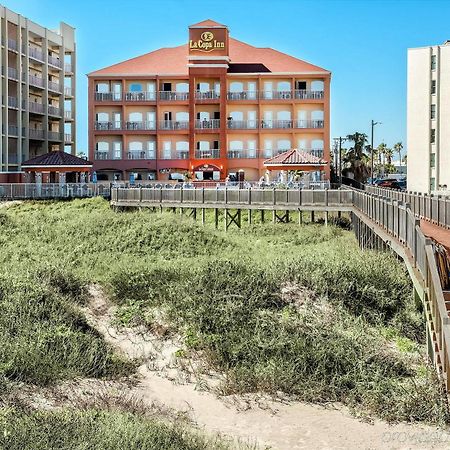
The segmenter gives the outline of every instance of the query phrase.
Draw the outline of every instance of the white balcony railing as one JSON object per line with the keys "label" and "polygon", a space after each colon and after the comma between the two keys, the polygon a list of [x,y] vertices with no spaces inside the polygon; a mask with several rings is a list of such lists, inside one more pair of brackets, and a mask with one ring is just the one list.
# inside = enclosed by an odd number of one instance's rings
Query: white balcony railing
{"label": "white balcony railing", "polygon": [[33,47],[28,47],[28,51],[29,57],[30,57],[39,61],[43,62],[44,60],[44,55],[42,51]]}
{"label": "white balcony railing", "polygon": [[12,67],[8,67],[8,78],[16,80],[18,80],[18,73],[17,69]]}
{"label": "white balcony railing", "polygon": [[258,92],[256,91],[248,91],[236,92],[232,92],[228,91],[227,96],[228,100],[256,100],[258,97]]}
{"label": "white balcony railing", "polygon": [[94,159],[97,160],[118,160],[122,159],[122,152],[119,150],[115,151],[96,151],[94,154]]}
{"label": "white balcony railing", "polygon": [[62,68],[63,67],[63,63],[60,59],[59,57],[55,57],[50,55],[48,57],[48,63],[58,68]]}
{"label": "white balcony railing", "polygon": [[256,159],[258,156],[258,151],[255,149],[235,149],[233,150],[228,150],[227,155],[228,158],[233,159]]}
{"label": "white balcony railing", "polygon": [[195,122],[195,128],[200,129],[215,129],[220,128],[220,119],[206,119],[200,120],[202,119],[197,119]]}
{"label": "white balcony railing", "polygon": [[186,150],[163,150],[159,152],[160,158],[160,159],[169,160],[184,160],[189,159],[189,150],[185,149]]}
{"label": "white balcony railing", "polygon": [[308,90],[295,90],[295,99],[323,99],[324,97],[324,91]]}
{"label": "white balcony railing", "polygon": [[[103,92],[105,93],[96,92],[94,96],[95,101],[103,101],[107,102],[112,101],[121,101],[122,99],[122,94],[118,92]],[[65,95],[71,95],[69,94],[65,93],[67,94]]]}
{"label": "white balcony railing", "polygon": [[119,130],[123,129],[122,121],[98,121],[94,123],[94,129],[98,131]]}
{"label": "white balcony railing", "polygon": [[126,92],[125,95],[125,101],[135,102],[144,101],[156,101],[156,92]]}
{"label": "white balcony railing", "polygon": [[293,127],[293,121],[291,120],[261,120],[261,128],[288,129]]}
{"label": "white balcony railing", "polygon": [[155,150],[128,150],[127,153],[127,159],[138,160],[151,160],[156,159],[156,154]]}
{"label": "white balcony railing", "polygon": [[8,39],[8,49],[15,51],[18,51],[18,45],[16,40],[9,38]]}
{"label": "white balcony railing", "polygon": [[62,89],[62,87],[60,83],[58,82],[48,81],[48,89],[53,91],[56,92],[60,93]]}
{"label": "white balcony railing", "polygon": [[220,156],[220,149],[216,149],[202,150],[197,149],[195,152],[195,158],[198,159],[208,159],[219,158]]}
{"label": "white balcony railing", "polygon": [[156,123],[153,121],[129,121],[125,122],[125,129],[128,130],[155,130],[156,128]]}
{"label": "white balcony railing", "polygon": [[294,121],[294,124],[295,128],[323,128],[324,126],[324,120],[299,120],[301,119]]}
{"label": "white balcony railing", "polygon": [[189,121],[179,121],[167,120],[163,120],[159,122],[159,129],[162,130],[185,130],[189,129]]}
{"label": "white balcony railing", "polygon": [[220,99],[220,93],[216,91],[196,91],[195,94],[195,98],[198,100],[211,100]]}
{"label": "white balcony railing", "polygon": [[185,101],[189,99],[189,94],[188,92],[184,92],[164,91],[159,91],[159,96],[160,100],[169,101]]}
{"label": "white balcony railing", "polygon": [[256,129],[258,126],[258,121],[256,120],[238,120],[228,119],[227,122],[227,128],[230,129]]}

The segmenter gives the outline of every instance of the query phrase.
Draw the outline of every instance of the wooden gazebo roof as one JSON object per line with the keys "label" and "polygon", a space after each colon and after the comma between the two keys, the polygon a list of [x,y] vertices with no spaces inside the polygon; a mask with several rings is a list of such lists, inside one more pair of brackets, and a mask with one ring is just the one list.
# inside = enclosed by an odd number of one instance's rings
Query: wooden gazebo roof
{"label": "wooden gazebo roof", "polygon": [[26,170],[37,171],[41,170],[64,171],[89,171],[93,166],[92,162],[63,151],[51,151],[51,152],[32,158],[22,163],[22,168]]}
{"label": "wooden gazebo roof", "polygon": [[264,161],[264,165],[267,169],[272,170],[317,170],[327,165],[327,162],[321,158],[315,156],[308,152],[296,149],[291,149]]}

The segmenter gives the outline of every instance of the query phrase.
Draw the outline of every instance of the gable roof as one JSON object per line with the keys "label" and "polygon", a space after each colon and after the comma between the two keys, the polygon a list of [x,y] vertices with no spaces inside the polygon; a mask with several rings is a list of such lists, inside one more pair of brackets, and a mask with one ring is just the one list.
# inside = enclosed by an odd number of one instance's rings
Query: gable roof
{"label": "gable roof", "polygon": [[207,19],[205,20],[200,22],[189,26],[189,28],[204,27],[214,27],[227,28],[227,26],[219,23],[211,19]]}
{"label": "gable roof", "polygon": [[[141,55],[90,73],[87,76],[128,75],[155,75],[159,74],[172,75],[188,75],[188,47],[186,43],[185,45],[168,48],[163,48]],[[314,73],[329,74],[329,71],[320,67],[278,51],[271,48],[259,48],[230,37],[229,40],[229,55],[231,64],[261,64],[268,69],[264,72],[287,73]],[[232,72],[236,73],[234,69]]]}
{"label": "gable roof", "polygon": [[22,163],[22,167],[41,166],[92,166],[92,162],[86,160],[65,152],[63,151],[52,151],[42,155],[37,156]]}
{"label": "gable roof", "polygon": [[319,165],[321,166],[326,165],[326,161],[321,158],[315,156],[310,153],[296,149],[291,149],[264,161],[264,165],[303,165]]}

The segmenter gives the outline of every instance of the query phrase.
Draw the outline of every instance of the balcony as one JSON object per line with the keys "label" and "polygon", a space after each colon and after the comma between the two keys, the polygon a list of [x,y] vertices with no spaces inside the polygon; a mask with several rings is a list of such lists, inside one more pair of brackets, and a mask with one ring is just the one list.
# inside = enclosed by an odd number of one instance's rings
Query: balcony
{"label": "balcony", "polygon": [[60,117],[61,115],[61,109],[58,107],[53,107],[55,106],[48,105],[48,114],[53,116],[57,116]]}
{"label": "balcony", "polygon": [[220,93],[215,91],[196,91],[195,94],[195,99],[198,100],[216,100],[220,99]]}
{"label": "balcony", "polygon": [[120,160],[122,157],[120,149],[119,151],[96,151],[94,154],[94,159],[97,160]]}
{"label": "balcony", "polygon": [[64,66],[64,71],[67,73],[72,73],[73,71],[72,64],[68,63],[65,63]]}
{"label": "balcony", "polygon": [[321,158],[323,158],[324,154],[324,150],[322,149],[312,149],[308,150],[303,150],[313,155],[314,156]]}
{"label": "balcony", "polygon": [[48,63],[58,68],[62,68],[63,67],[63,63],[60,59],[60,58],[49,55],[48,58]]}
{"label": "balcony", "polygon": [[55,131],[48,131],[47,134],[48,140],[53,141],[61,141],[63,137],[61,132]]}
{"label": "balcony", "polygon": [[185,101],[189,99],[189,93],[187,92],[183,92],[163,91],[159,91],[159,96],[160,100],[167,101]]}
{"label": "balcony", "polygon": [[[44,62],[44,55],[42,51],[38,49],[32,47],[28,47],[28,51],[29,57],[30,57],[41,62]],[[25,47],[24,49],[24,54],[25,52]]]}
{"label": "balcony", "polygon": [[72,90],[72,88],[67,86],[65,86],[64,89],[64,95],[70,97],[73,95]]}
{"label": "balcony", "polygon": [[18,136],[18,129],[17,125],[8,125],[8,135],[13,136]]}
{"label": "balcony", "polygon": [[134,160],[151,160],[156,159],[156,157],[155,150],[131,150],[127,151],[127,159]]}
{"label": "balcony", "polygon": [[257,100],[258,98],[258,92],[256,91],[243,91],[241,92],[227,92],[227,99],[231,101],[236,100]]}
{"label": "balcony", "polygon": [[295,99],[323,99],[324,97],[324,91],[320,91],[302,90],[296,90],[294,91],[295,95]]}
{"label": "balcony", "polygon": [[153,121],[129,121],[125,123],[125,129],[128,130],[155,130],[156,128],[156,123]]}
{"label": "balcony", "polygon": [[161,157],[160,159],[169,160],[184,160],[189,159],[189,150],[164,150],[160,153]]}
{"label": "balcony", "polygon": [[18,73],[17,69],[16,69],[12,67],[8,67],[8,78],[15,80],[18,80]]}
{"label": "balcony", "polygon": [[264,129],[289,129],[293,128],[293,121],[291,120],[261,120],[261,128]]}
{"label": "balcony", "polygon": [[162,130],[188,130],[189,128],[189,121],[180,121],[164,120],[159,122],[159,129]]}
{"label": "balcony", "polygon": [[256,120],[238,120],[228,119],[227,122],[227,128],[230,129],[256,129],[258,126],[258,121]]}
{"label": "balcony", "polygon": [[293,99],[293,94],[291,90],[286,90],[288,91],[261,91],[260,93],[260,97],[261,99],[270,100],[288,100]]}
{"label": "balcony", "polygon": [[44,104],[36,102],[30,102],[28,103],[29,107],[29,111],[32,113],[43,114],[45,114],[45,111]]}
{"label": "balcony", "polygon": [[29,84],[36,87],[43,88],[44,88],[44,79],[41,77],[36,76],[32,75],[29,75]]}
{"label": "balcony", "polygon": [[64,118],[70,120],[73,118],[72,112],[71,110],[67,110],[65,111],[64,112]]}
{"label": "balcony", "polygon": [[62,87],[60,83],[58,82],[48,81],[48,89],[55,92],[60,93],[62,92]]}
{"label": "balcony", "polygon": [[150,101],[156,101],[156,92],[126,92],[125,95],[125,101],[135,102]]}
{"label": "balcony", "polygon": [[294,121],[294,127],[297,128],[324,128],[324,120],[302,120],[298,119],[300,120]]}
{"label": "balcony", "polygon": [[210,120],[205,119],[201,120],[202,119],[197,119],[195,122],[195,128],[198,129],[216,129],[220,128],[220,119],[208,119]]}
{"label": "balcony", "polygon": [[[121,101],[122,99],[122,94],[120,93],[114,93],[110,92],[104,93],[96,92],[94,96],[95,101],[103,101],[108,102],[117,101]],[[65,93],[67,94],[65,95],[71,95],[69,94]]]}
{"label": "balcony", "polygon": [[72,136],[72,135],[68,133],[64,133],[64,142],[67,143],[71,143],[73,141]]}
{"label": "balcony", "polygon": [[122,123],[121,121],[117,121],[113,122],[108,121],[106,122],[95,122],[94,125],[94,129],[98,131],[121,130],[122,128]]}
{"label": "balcony", "polygon": [[31,129],[31,127],[28,131],[29,137],[31,139],[43,140],[45,137],[44,130],[40,129]]}
{"label": "balcony", "polygon": [[198,148],[195,152],[195,158],[198,159],[210,159],[219,158],[220,156],[220,149],[199,150],[198,150]]}
{"label": "balcony", "polygon": [[258,156],[258,151],[255,149],[239,149],[237,150],[228,150],[227,155],[228,158],[233,159],[256,159]]}
{"label": "balcony", "polygon": [[18,101],[17,97],[8,96],[8,107],[11,108],[18,109]]}
{"label": "balcony", "polygon": [[8,44],[8,48],[9,50],[18,51],[18,45],[16,40],[10,38],[9,37],[7,42]]}

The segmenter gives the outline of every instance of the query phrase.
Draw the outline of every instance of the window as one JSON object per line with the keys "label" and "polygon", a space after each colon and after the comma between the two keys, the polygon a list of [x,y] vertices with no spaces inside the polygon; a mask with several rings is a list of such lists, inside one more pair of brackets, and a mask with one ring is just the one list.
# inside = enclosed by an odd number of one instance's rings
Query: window
{"label": "window", "polygon": [[132,122],[142,122],[143,117],[141,112],[134,112],[129,114],[129,121]]}
{"label": "window", "polygon": [[431,119],[435,119],[436,117],[436,106],[437,105],[433,104],[431,106],[431,115],[430,113]]}
{"label": "window", "polygon": [[138,83],[132,83],[130,86],[130,92],[142,92],[142,84]]}
{"label": "window", "polygon": [[435,153],[431,153],[430,156],[430,168],[435,168],[435,162],[436,160],[435,155],[436,157]]}
{"label": "window", "polygon": [[324,82],[321,80],[313,80],[311,83],[311,90],[314,91],[324,91]]}
{"label": "window", "polygon": [[142,142],[134,141],[129,143],[129,151],[142,151],[143,147],[143,146]]}
{"label": "window", "polygon": [[436,80],[432,80],[431,83],[431,94],[436,94]]}
{"label": "window", "polygon": [[431,129],[430,136],[430,143],[435,143],[436,134],[436,130],[435,129]]}
{"label": "window", "polygon": [[433,177],[431,178],[430,179],[430,190],[433,191],[435,190],[435,178]]}
{"label": "window", "polygon": [[110,143],[101,141],[102,142],[97,142],[96,146],[96,150],[99,152],[108,152],[109,150],[109,144]]}
{"label": "window", "polygon": [[244,90],[244,86],[242,82],[231,82],[229,86],[229,91],[233,93],[237,93],[245,91]]}
{"label": "window", "polygon": [[435,70],[436,68],[436,55],[432,55],[431,58],[431,70]]}
{"label": "window", "polygon": [[122,155],[121,156],[121,151],[122,143],[120,142],[115,142],[113,143],[114,159],[121,159]]}
{"label": "window", "polygon": [[97,83],[96,88],[96,92],[101,93],[109,93],[109,84],[107,83]]}

